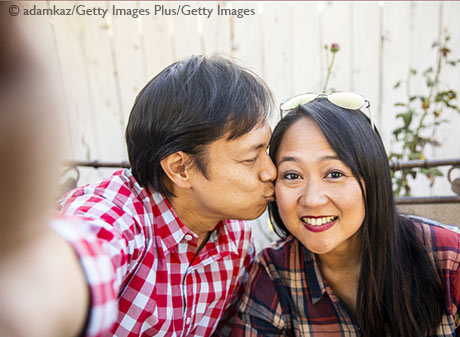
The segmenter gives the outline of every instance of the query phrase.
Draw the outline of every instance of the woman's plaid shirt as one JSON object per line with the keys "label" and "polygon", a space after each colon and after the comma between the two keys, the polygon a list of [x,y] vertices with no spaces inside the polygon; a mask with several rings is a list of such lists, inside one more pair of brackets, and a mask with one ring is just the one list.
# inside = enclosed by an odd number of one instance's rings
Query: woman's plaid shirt
{"label": "woman's plaid shirt", "polygon": [[[297,240],[291,236],[262,251],[256,259],[252,268],[239,308],[239,313],[231,335],[235,337],[240,336],[361,336],[356,319],[343,301],[337,296],[321,273],[314,255],[310,252]],[[446,226],[430,220],[412,217],[415,226],[419,226],[421,234],[433,260],[436,259],[442,273],[445,290],[446,307],[440,326],[428,336],[455,336],[455,331],[460,325],[458,306],[460,299],[460,274],[459,270],[460,254],[460,239],[459,230],[455,227]]]}
{"label": "woman's plaid shirt", "polygon": [[129,170],[119,170],[106,180],[70,191],[60,202],[60,210],[62,215],[78,218],[78,222],[56,221],[52,226],[73,245],[79,257],[90,287],[91,299],[87,336],[209,336],[215,330],[224,311],[234,298],[255,254],[250,233],[245,222],[230,220],[219,223],[200,252],[196,254],[198,236],[183,225],[165,198],[159,193],[151,193],[137,183]]}

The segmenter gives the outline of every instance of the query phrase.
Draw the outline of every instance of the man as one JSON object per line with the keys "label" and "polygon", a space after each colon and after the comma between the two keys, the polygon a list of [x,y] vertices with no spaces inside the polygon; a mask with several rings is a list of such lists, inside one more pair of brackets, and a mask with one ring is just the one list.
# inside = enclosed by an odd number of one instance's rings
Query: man
{"label": "man", "polygon": [[209,336],[214,332],[225,310],[234,300],[254,255],[250,232],[244,220],[259,217],[273,198],[276,170],[267,153],[271,132],[266,120],[272,101],[269,90],[257,76],[226,59],[195,56],[168,66],[146,85],[139,94],[132,109],[126,131],[127,147],[132,170],[119,170],[105,180],[72,190],[60,202],[61,215],[76,217],[75,224],[61,223],[54,227],[62,236],[72,243],[80,259],[90,290],[90,306],[85,334],[98,336],[108,329],[114,336]]}

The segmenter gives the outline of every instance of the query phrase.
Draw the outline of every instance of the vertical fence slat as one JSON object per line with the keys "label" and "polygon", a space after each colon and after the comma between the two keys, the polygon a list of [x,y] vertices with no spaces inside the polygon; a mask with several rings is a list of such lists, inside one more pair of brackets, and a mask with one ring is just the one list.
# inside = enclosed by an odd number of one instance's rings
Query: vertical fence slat
{"label": "vertical fence slat", "polygon": [[263,69],[264,65],[262,64],[263,42],[260,22],[263,11],[263,3],[249,2],[235,2],[233,5],[243,9],[255,9],[256,14],[252,16],[248,16],[241,20],[236,18],[232,18],[233,35],[232,33],[234,44],[232,47],[232,55],[247,67],[259,75],[263,77]]}
{"label": "vertical fence slat", "polygon": [[[281,6],[274,3],[264,3],[263,17],[264,43],[264,48],[263,52],[265,61],[265,74],[264,78],[271,87],[275,95],[276,100],[278,104],[286,98],[292,95],[293,90],[292,83],[292,51],[291,47],[293,42],[289,27],[288,21],[291,16],[291,10],[289,5]],[[275,118],[273,122],[279,120],[277,115]]]}
{"label": "vertical fence slat", "polygon": [[[351,75],[349,66],[350,62],[350,55],[352,47],[350,45],[350,33],[349,24],[350,2],[326,2],[323,7],[322,26],[324,39],[324,43],[330,46],[332,42],[340,44],[340,50],[336,57],[332,74],[328,86],[329,89],[350,90],[350,79]],[[328,71],[324,68],[324,72]]]}
{"label": "vertical fence slat", "polygon": [[[94,106],[95,127],[97,131],[97,136],[101,151],[101,160],[118,160],[125,157],[125,149],[123,137],[123,129],[120,123],[120,107],[117,101],[118,95],[116,87],[116,81],[114,65],[112,58],[110,39],[110,27],[106,18],[87,16],[80,16],[84,33],[82,41],[83,46],[87,53],[86,65],[91,83],[93,92],[92,94]],[[86,2],[86,6],[100,6],[102,3]]]}
{"label": "vertical fence slat", "polygon": [[[112,17],[113,35],[109,36],[111,44],[111,50],[113,54],[116,91],[118,96],[121,111],[120,120],[120,127],[124,131],[132,105],[136,96],[144,84],[145,69],[145,65],[142,53],[140,26],[140,18],[134,18],[128,15],[117,15]],[[114,5],[119,10],[126,9],[126,10],[135,8],[134,4],[122,2],[114,2],[109,5],[111,11]],[[123,160],[128,159],[124,155]]]}
{"label": "vertical fence slat", "polygon": [[154,15],[154,8],[155,4],[143,2],[140,2],[140,7],[151,11],[151,15],[142,18],[141,24],[144,36],[143,40],[147,67],[147,74],[144,75],[144,82],[152,78],[160,71],[175,60],[175,44],[173,34],[174,34],[172,20],[169,16]]}
{"label": "vertical fence slat", "polygon": [[293,83],[292,87],[292,91],[289,96],[305,92],[318,92],[322,90],[320,78],[321,70],[321,62],[320,55],[317,51],[320,44],[319,35],[319,22],[318,7],[315,2],[301,3],[293,2],[291,5],[291,13],[292,21],[288,23],[290,27],[291,43],[290,48],[292,52],[290,68],[293,74],[292,79]]}
{"label": "vertical fence slat", "polygon": [[[353,45],[351,46],[353,58],[351,72],[353,87],[350,89],[363,95],[371,102],[371,107],[374,120],[376,123],[378,119],[379,93],[379,65],[380,57],[379,52],[380,36],[379,21],[380,7],[377,2],[363,2],[362,4],[354,3],[352,9],[353,13],[350,22]],[[339,53],[338,57],[342,57]]]}
{"label": "vertical fence slat", "polygon": [[230,32],[231,24],[230,26],[231,16],[219,16],[217,13],[218,5],[223,8],[227,8],[226,2],[221,1],[219,2],[215,2],[209,3],[205,2],[201,2],[201,6],[214,10],[209,18],[205,17],[201,18],[202,31],[205,50],[205,54],[209,55],[219,54],[217,55],[227,56],[231,55],[231,45]]}
{"label": "vertical fence slat", "polygon": [[382,100],[381,104],[384,117],[380,126],[380,132],[383,138],[388,151],[392,149],[391,142],[391,132],[396,124],[395,115],[394,102],[406,102],[406,93],[403,89],[394,90],[393,87],[397,81],[404,80],[408,74],[410,63],[409,55],[406,53],[408,44],[410,39],[410,2],[404,2],[398,3],[384,2],[384,22],[383,26],[384,32],[382,84]]}
{"label": "vertical fence slat", "polygon": [[[187,16],[181,15],[172,18],[175,39],[174,40],[176,56],[175,56],[176,60],[182,59],[192,55],[202,54],[204,52],[203,45],[200,35],[198,33],[198,17],[190,15]],[[190,8],[199,6],[197,2],[166,2],[168,3],[163,3],[166,8],[179,10],[179,6],[190,6]]]}

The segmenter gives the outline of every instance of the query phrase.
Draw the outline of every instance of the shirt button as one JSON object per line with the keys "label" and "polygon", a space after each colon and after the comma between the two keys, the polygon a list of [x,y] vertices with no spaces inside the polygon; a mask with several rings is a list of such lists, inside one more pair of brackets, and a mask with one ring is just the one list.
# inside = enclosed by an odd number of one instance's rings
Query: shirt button
{"label": "shirt button", "polygon": [[186,325],[189,325],[191,320],[190,316],[189,318],[188,316],[186,319]]}
{"label": "shirt button", "polygon": [[184,238],[186,241],[190,241],[192,238],[192,236],[188,234],[186,234]]}

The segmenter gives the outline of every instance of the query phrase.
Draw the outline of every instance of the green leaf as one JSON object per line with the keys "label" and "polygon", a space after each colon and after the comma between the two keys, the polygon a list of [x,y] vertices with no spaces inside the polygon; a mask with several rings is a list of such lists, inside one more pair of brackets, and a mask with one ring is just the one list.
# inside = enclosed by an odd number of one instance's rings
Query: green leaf
{"label": "green leaf", "polygon": [[443,174],[440,170],[435,167],[431,168],[428,169],[430,175],[431,174],[435,176],[443,176]]}
{"label": "green leaf", "polygon": [[399,87],[401,83],[401,81],[398,81],[398,83],[397,81],[393,87],[393,89],[395,89]]}
{"label": "green leaf", "polygon": [[413,113],[411,112],[405,112],[407,113],[402,113],[396,116],[402,118],[404,122],[404,126],[407,127],[411,124],[413,117]]}
{"label": "green leaf", "polygon": [[403,127],[402,127],[395,129],[393,132],[393,134],[398,141],[399,134],[406,128]]}
{"label": "green leaf", "polygon": [[432,69],[434,68],[430,67],[424,71],[423,74],[423,75],[427,75],[427,74],[432,72],[434,70]]}

